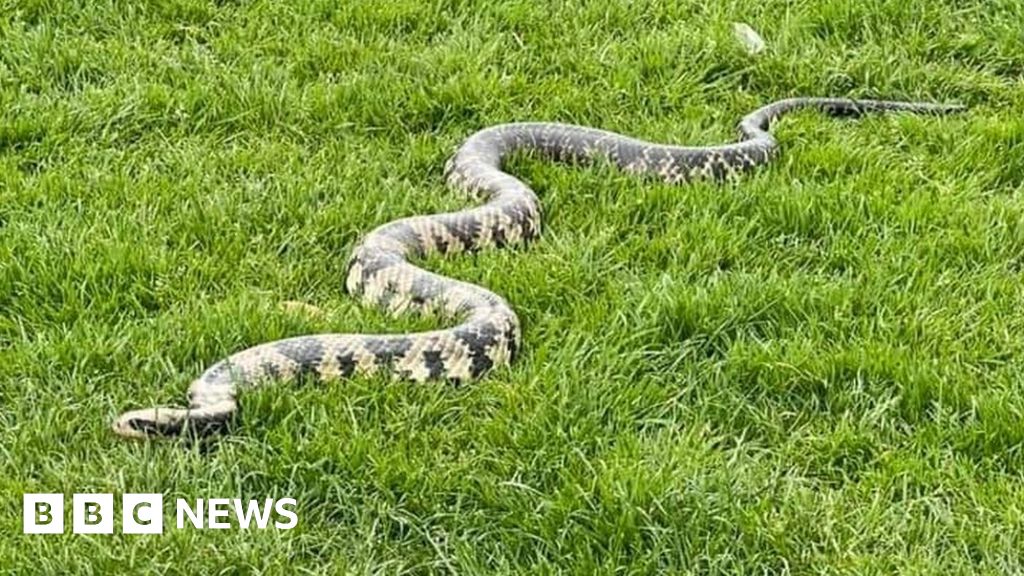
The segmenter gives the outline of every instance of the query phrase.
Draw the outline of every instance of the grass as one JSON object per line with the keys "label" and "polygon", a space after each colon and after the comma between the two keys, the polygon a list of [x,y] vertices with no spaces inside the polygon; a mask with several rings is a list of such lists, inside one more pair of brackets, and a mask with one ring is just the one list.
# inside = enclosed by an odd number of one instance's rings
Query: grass
{"label": "grass", "polygon": [[[222,1],[0,0],[0,569],[16,573],[486,573],[1011,573],[1024,571],[1024,355],[1024,84],[1024,5],[1011,1],[619,2]],[[437,325],[431,318],[393,318],[360,306],[341,291],[346,255],[362,233],[393,218],[466,205],[443,187],[440,167],[462,138],[488,124],[527,119],[577,122],[676,143],[714,143],[729,139],[737,118],[770,100],[797,95],[834,95],[962,102],[972,110],[952,119],[891,116],[841,122],[805,112],[775,128],[784,152],[778,162],[735,184],[671,186],[628,177],[603,166],[579,170],[519,157],[510,167],[539,190],[546,212],[545,235],[531,247],[427,263],[438,271],[491,287],[512,302],[525,324],[525,353],[513,366],[465,388],[358,380],[321,387],[280,385],[246,395],[242,428],[207,453],[169,443],[123,443],[108,428],[122,409],[182,401],[186,384],[205,366],[231,351],[274,338],[317,331],[396,331]],[[300,527],[286,532],[169,530],[164,536],[21,536],[22,492],[154,492],[176,497],[296,497]],[[746,21],[766,37],[768,52],[748,57],[732,37],[732,21]],[[282,313],[281,300],[306,300],[328,311],[322,318]]]}

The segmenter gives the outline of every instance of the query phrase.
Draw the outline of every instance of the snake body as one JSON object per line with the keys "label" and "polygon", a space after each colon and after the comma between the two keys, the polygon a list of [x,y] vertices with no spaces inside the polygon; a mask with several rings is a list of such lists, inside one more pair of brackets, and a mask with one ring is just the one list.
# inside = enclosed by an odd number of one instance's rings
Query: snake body
{"label": "snake body", "polygon": [[865,112],[886,111],[939,114],[961,110],[960,106],[925,103],[823,98],[792,98],[771,103],[745,116],[738,125],[739,141],[717,146],[688,147],[657,144],[598,129],[557,123],[515,123],[490,126],[469,136],[445,166],[448,186],[478,196],[484,203],[458,212],[407,217],[387,223],[368,233],[354,249],[347,267],[346,290],[369,304],[382,306],[393,312],[432,311],[460,321],[454,327],[412,334],[316,334],[277,340],[245,349],[213,364],[189,386],[187,408],[152,408],[127,412],[114,421],[114,432],[127,437],[203,435],[226,428],[237,413],[239,391],[267,382],[308,376],[323,380],[387,371],[399,377],[417,381],[433,379],[464,381],[511,362],[521,347],[520,321],[506,300],[485,288],[432,273],[409,262],[434,251],[447,254],[520,244],[538,236],[542,225],[539,199],[527,184],[501,169],[503,160],[518,150],[561,162],[609,161],[627,172],[651,175],[673,184],[700,178],[723,179],[769,162],[779,146],[767,129],[776,118],[795,109],[814,108],[833,116],[857,116]]}

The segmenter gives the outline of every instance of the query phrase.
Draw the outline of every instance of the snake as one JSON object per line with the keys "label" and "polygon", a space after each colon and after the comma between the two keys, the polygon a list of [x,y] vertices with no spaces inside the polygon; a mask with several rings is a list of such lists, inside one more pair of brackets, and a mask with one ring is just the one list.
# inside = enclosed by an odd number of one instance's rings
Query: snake
{"label": "snake", "polygon": [[542,214],[539,198],[527,183],[502,169],[511,154],[521,153],[556,162],[575,164],[609,162],[623,171],[677,184],[700,179],[725,180],[766,164],[777,155],[779,144],[768,129],[783,114],[800,109],[813,109],[834,117],[856,117],[868,112],[898,112],[939,115],[964,110],[962,105],[920,102],[812,97],[798,97],[774,101],[744,116],[738,124],[738,139],[732,143],[704,146],[683,146],[655,143],[596,128],[554,122],[518,122],[488,126],[467,137],[444,166],[446,186],[479,200],[477,204],[459,211],[404,217],[378,226],[357,242],[347,263],[345,290],[368,306],[378,306],[394,314],[413,313],[435,314],[454,326],[415,333],[381,334],[326,333],[292,337],[259,344],[235,353],[209,366],[188,388],[187,407],[158,407],[128,411],[115,419],[112,430],[120,436],[132,438],[205,436],[230,429],[240,410],[239,397],[245,390],[271,382],[308,378],[325,381],[383,373],[411,381],[439,380],[460,383],[478,378],[492,370],[512,363],[523,347],[520,318],[505,299],[484,287],[433,273],[414,264],[429,254],[445,255],[526,244],[541,234]]}

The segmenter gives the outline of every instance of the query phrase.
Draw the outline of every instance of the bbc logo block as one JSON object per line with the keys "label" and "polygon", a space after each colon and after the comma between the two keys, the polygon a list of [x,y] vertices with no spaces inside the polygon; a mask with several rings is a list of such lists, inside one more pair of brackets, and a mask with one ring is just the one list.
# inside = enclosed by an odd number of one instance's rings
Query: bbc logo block
{"label": "bbc logo block", "polygon": [[[71,518],[72,532],[76,534],[114,534],[116,512],[114,494],[89,494],[75,493],[71,499]],[[121,498],[121,532],[125,534],[163,534],[163,494],[126,494]],[[65,498],[63,494],[23,494],[23,532],[27,534],[63,534],[65,526]]]}
{"label": "bbc logo block", "polygon": [[79,494],[75,493],[73,497],[73,533],[82,534],[113,534],[113,494]]}
{"label": "bbc logo block", "polygon": [[64,530],[64,494],[23,494],[23,532],[27,534],[61,534]]}
{"label": "bbc logo block", "polygon": [[162,494],[124,494],[122,506],[122,534],[163,534],[163,499]]}

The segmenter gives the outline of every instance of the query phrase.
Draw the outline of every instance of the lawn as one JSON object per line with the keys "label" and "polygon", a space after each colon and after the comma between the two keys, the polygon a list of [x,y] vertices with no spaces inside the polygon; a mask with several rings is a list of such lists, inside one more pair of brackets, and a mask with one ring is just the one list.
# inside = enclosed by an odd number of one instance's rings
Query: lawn
{"label": "lawn", "polygon": [[[18,573],[490,573],[1011,573],[1024,571],[1024,37],[1021,2],[800,1],[666,2],[394,1],[0,0],[0,569]],[[171,442],[123,442],[109,430],[114,416],[129,408],[183,403],[185,387],[204,367],[231,352],[274,338],[320,331],[391,332],[438,326],[438,318],[395,318],[361,305],[342,291],[346,255],[363,233],[393,218],[466,206],[443,182],[442,165],[463,138],[486,125],[527,119],[581,123],[666,142],[701,144],[728,141],[740,116],[769,101],[800,94],[964,102],[971,110],[957,117],[876,116],[853,121],[800,112],[774,127],[783,152],[776,162],[737,182],[671,186],[619,173],[607,166],[567,167],[519,156],[508,167],[538,190],[545,210],[544,236],[530,247],[425,262],[430,269],[490,287],[512,303],[523,321],[525,348],[515,364],[461,388],[363,378],[319,387],[283,384],[245,395],[240,429],[204,449]],[[296,497],[300,524],[290,531],[168,529],[164,536],[22,536],[21,499],[24,492],[162,492],[166,498]],[[767,51],[749,56],[732,35],[734,21],[747,22],[765,36]],[[285,299],[315,304],[321,316],[283,311]]]}

